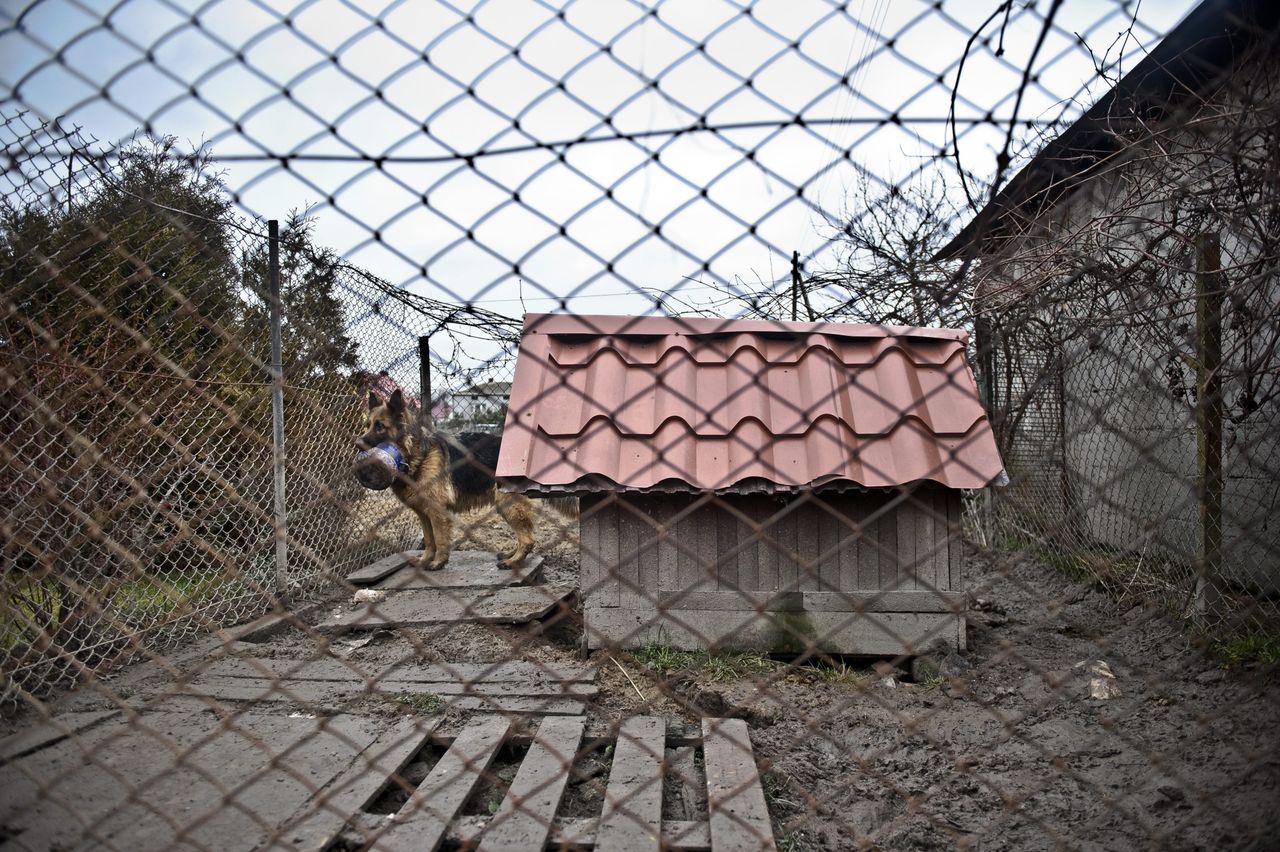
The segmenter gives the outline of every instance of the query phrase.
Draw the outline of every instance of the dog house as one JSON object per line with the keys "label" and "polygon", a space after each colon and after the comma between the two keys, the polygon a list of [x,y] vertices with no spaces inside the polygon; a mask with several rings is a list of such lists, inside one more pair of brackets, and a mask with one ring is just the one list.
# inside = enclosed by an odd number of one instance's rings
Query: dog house
{"label": "dog house", "polygon": [[938,641],[964,648],[965,624],[960,520],[962,491],[995,485],[1004,476],[997,447],[965,356],[966,334],[962,331],[843,324],[649,317],[527,315],[497,471],[508,487],[534,495],[577,495],[581,501],[581,587],[588,646],[631,648],[652,640],[679,647],[881,655],[915,653]]}

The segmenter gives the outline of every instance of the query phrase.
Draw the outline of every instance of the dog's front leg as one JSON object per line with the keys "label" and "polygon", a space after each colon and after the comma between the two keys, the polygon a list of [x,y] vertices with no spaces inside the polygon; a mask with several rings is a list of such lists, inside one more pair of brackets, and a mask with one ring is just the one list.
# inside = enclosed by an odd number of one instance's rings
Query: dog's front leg
{"label": "dog's front leg", "polygon": [[437,544],[430,516],[426,509],[415,506],[414,511],[418,517],[423,531],[423,550],[422,555],[418,561],[418,567],[428,569],[435,560],[437,552]]}
{"label": "dog's front leg", "polygon": [[427,570],[440,570],[448,561],[451,554],[452,530],[452,519],[447,511],[435,510],[428,510],[429,525],[435,540],[434,556],[426,566]]}

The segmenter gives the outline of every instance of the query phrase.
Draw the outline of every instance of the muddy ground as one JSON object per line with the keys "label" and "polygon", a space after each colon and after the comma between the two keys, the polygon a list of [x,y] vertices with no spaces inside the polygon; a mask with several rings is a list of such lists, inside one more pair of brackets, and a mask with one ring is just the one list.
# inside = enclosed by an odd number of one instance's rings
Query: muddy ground
{"label": "muddy ground", "polygon": [[[940,672],[919,670],[920,682],[883,660],[771,660],[759,657],[597,652],[600,692],[587,711],[596,723],[648,712],[666,715],[674,730],[694,730],[700,715],[736,715],[748,720],[780,848],[788,850],[860,848],[1101,849],[1280,849],[1280,688],[1274,671],[1231,672],[1191,647],[1185,633],[1156,612],[1124,604],[1024,557],[998,559],[973,555],[965,575],[973,600],[966,653],[939,659]],[[340,639],[327,649],[301,630],[290,630],[258,645],[261,656],[303,657],[336,652],[368,673],[407,657],[482,662],[516,658],[547,662],[580,660],[581,623],[570,609],[544,622],[517,628],[470,625],[386,632],[356,649]],[[691,749],[668,749],[672,766],[663,805],[666,819],[706,818],[696,775],[702,770]],[[580,759],[560,816],[598,815],[608,758],[599,750]],[[538,527],[549,582],[576,576],[576,546],[572,525],[549,513]],[[480,519],[460,530],[461,548],[506,549],[511,534],[495,519]],[[499,800],[519,757],[511,754],[466,809],[483,815]],[[1118,697],[1090,698],[1090,666],[1101,660],[1113,674]],[[344,708],[372,714],[411,713],[413,709],[367,699],[364,707]],[[431,756],[424,753],[412,771],[426,772]]]}

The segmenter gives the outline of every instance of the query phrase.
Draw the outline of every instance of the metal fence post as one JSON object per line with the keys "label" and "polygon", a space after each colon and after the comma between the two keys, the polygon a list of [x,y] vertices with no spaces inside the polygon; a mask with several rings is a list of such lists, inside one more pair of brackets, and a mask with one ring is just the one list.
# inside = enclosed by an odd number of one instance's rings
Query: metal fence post
{"label": "metal fence post", "polygon": [[283,393],[284,383],[282,363],[282,308],[279,261],[279,220],[270,220],[268,224],[269,234],[269,282],[272,397],[275,553],[275,587],[278,598],[285,600],[289,588],[288,577],[287,515],[285,497],[285,455]]}
{"label": "metal fence post", "polygon": [[1222,331],[1222,312],[1223,296],[1220,241],[1217,233],[1201,233],[1196,240],[1197,261],[1196,284],[1196,419],[1200,544],[1194,605],[1195,616],[1204,623],[1210,620],[1219,604],[1217,587],[1221,562],[1223,479],[1222,461],[1223,405],[1221,389]]}
{"label": "metal fence post", "polygon": [[431,373],[430,360],[430,335],[423,335],[418,337],[418,351],[420,362],[420,388],[419,392],[420,402],[420,421],[424,427],[430,428],[433,424],[431,411],[432,405]]}

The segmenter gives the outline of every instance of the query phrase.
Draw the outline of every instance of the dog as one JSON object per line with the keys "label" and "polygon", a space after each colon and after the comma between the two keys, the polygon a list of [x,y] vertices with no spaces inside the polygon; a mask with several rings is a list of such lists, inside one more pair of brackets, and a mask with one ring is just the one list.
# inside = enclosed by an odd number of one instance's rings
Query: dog
{"label": "dog", "polygon": [[[526,496],[500,491],[495,475],[502,435],[468,432],[453,436],[425,427],[407,410],[403,394],[398,388],[384,402],[372,391],[368,400],[367,431],[356,440],[357,450],[369,450],[386,441],[396,445],[403,454],[407,470],[397,475],[391,486],[396,497],[419,517],[423,530],[423,554],[420,565],[427,570],[440,570],[450,559],[454,513],[470,511],[492,505],[516,535],[516,548],[499,556],[499,566],[508,569],[519,566],[535,547],[534,508]],[[576,499],[571,507],[559,499],[552,504],[565,516],[576,516]]]}

